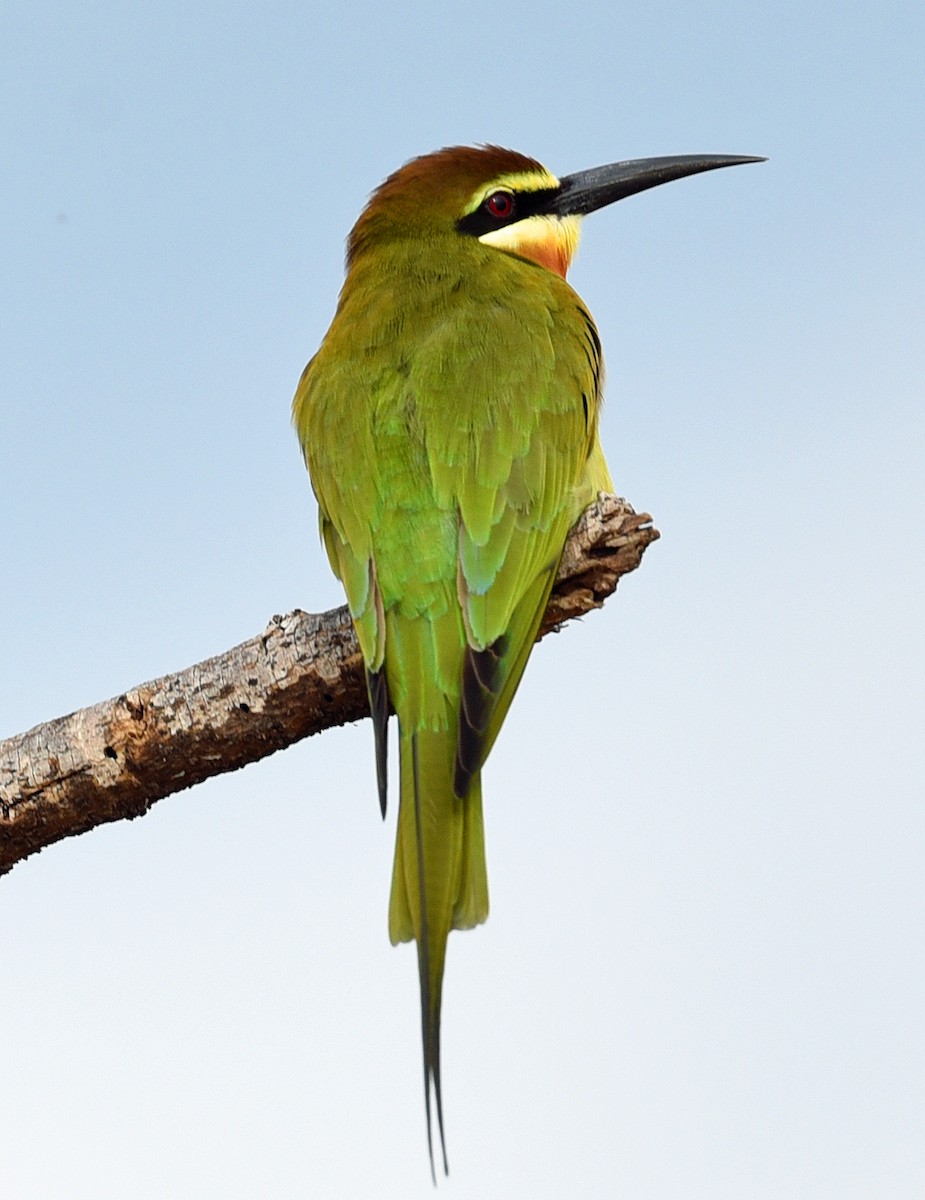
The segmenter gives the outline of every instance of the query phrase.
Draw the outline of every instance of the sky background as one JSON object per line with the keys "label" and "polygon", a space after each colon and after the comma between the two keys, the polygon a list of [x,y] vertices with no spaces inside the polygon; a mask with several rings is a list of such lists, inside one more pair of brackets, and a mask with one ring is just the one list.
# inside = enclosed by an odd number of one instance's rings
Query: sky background
{"label": "sky background", "polygon": [[[289,422],[290,395],[334,312],[345,237],[371,188],[408,157],[449,143],[495,141],[531,153],[560,174],[627,157],[697,152],[766,154],[771,162],[673,183],[590,217],[571,279],[597,318],[609,366],[603,442],[619,491],[652,515],[663,536],[604,609],[541,645],[484,776],[492,916],[486,927],[450,939],[444,1010],[445,1112],[454,1197],[619,1197],[628,1200],[919,1197],[925,1192],[923,674],[925,17],[921,3],[515,3],[479,9],[420,3],[0,3],[0,14],[0,738],[188,665],[260,632],[274,613],[342,602],[317,541],[314,501]],[[394,823],[378,819],[370,725],[361,721],[160,803],[147,817],[56,844],[0,881],[0,1195],[9,1200],[125,1200],[431,1196],[422,1103],[416,966],[412,950],[388,946],[386,919]]]}

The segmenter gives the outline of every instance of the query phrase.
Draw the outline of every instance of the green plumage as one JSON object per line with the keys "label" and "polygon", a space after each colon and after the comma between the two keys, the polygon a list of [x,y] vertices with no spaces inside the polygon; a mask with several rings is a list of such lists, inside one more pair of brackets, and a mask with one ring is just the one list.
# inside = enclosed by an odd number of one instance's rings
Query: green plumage
{"label": "green plumage", "polygon": [[352,236],[347,276],[332,327],[301,378],[293,413],[320,510],[322,535],[333,568],[343,583],[368,671],[384,803],[384,729],[390,700],[399,721],[401,793],[389,923],[391,940],[418,942],[428,1123],[433,1082],[442,1139],[439,1039],[441,989],[448,931],[482,923],[489,913],[479,772],[503,721],[531,650],[568,531],[584,508],[611,483],[596,439],[601,370],[598,338],[583,304],[564,278],[540,264],[460,232],[455,223],[495,178],[543,170],[530,159],[490,149],[446,152],[408,165],[377,192]]}

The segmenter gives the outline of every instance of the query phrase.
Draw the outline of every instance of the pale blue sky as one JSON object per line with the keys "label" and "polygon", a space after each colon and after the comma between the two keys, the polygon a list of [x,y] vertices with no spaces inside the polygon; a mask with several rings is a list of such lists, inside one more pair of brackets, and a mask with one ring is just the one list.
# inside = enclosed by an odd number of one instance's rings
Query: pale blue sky
{"label": "pale blue sky", "polygon": [[[479,8],[417,5],[1,3],[0,14],[0,737],[218,652],[259,631],[273,613],[341,602],[316,540],[314,504],[289,422],[290,394],[334,311],[345,236],[372,186],[409,156],[455,142],[497,141],[535,155],[560,174],[620,158],[687,152],[768,154],[770,163],[679,182],[590,217],[572,279],[597,317],[609,366],[604,444],[620,492],[653,513],[664,537],[605,609],[541,646],[484,777],[493,916],[482,930],[450,939],[444,1026],[449,1194],[486,1200],[621,1197],[634,1200],[918,1199],[925,1189],[923,785],[923,382],[925,21],[921,3],[507,4]],[[125,1200],[430,1196],[421,1092],[417,981],[412,951],[389,947],[385,926],[394,828],[377,817],[370,728],[361,722],[159,804],[149,816],[55,846],[0,881],[0,1195],[11,1200]]]}

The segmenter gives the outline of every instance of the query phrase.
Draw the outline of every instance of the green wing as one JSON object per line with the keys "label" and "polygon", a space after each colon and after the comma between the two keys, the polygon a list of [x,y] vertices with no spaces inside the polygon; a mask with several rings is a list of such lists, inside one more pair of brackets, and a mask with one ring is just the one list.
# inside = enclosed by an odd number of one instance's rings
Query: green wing
{"label": "green wing", "polygon": [[[465,627],[467,647],[462,668],[455,792],[462,797],[489,753],[530,654],[569,528],[598,492],[612,487],[596,437],[601,384],[600,344],[592,319],[568,284],[529,263],[523,268],[540,286],[521,289],[506,305],[495,296],[491,315],[492,341],[484,336],[485,310],[466,306],[465,315],[422,348],[410,376],[419,395],[443,397],[428,416],[428,458],[437,504],[457,517],[457,596]],[[444,381],[448,361],[466,388],[464,404],[451,404]]]}
{"label": "green wing", "polygon": [[[358,327],[345,312],[304,374],[294,404],[295,419],[319,503],[323,538],[333,569],[343,583],[368,670],[379,673],[386,659],[387,628],[394,626],[393,640],[413,642],[412,653],[389,653],[388,688],[397,711],[414,725],[442,725],[465,689],[466,702],[460,722],[463,778],[478,770],[493,741],[524,667],[569,528],[599,490],[611,486],[596,439],[601,377],[600,344],[590,316],[569,284],[543,269],[489,249],[475,298],[472,281],[453,306],[442,293],[418,313],[421,328],[405,349],[400,337],[363,347],[351,339]],[[417,618],[429,625],[423,638],[402,627]]]}

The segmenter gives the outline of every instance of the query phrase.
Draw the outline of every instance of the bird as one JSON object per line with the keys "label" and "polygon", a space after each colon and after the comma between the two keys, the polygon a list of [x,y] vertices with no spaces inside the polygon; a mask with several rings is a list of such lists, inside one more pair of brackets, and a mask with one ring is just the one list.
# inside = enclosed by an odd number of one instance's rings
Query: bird
{"label": "bird", "polygon": [[381,813],[387,814],[389,714],[398,716],[399,806],[388,923],[391,942],[417,942],[427,1143],[434,1181],[434,1109],[444,1172],[448,1174],[441,1075],[440,1034],[442,984],[449,931],[481,925],[489,911],[480,775],[525,670],[569,531],[585,508],[613,486],[598,436],[604,370],[601,342],[593,316],[566,278],[585,215],[623,198],[687,175],[758,161],[755,156],[694,155],[625,160],[558,178],[533,157],[495,145],[449,147],[409,160],[374,191],[347,239],[345,278],[331,325],[300,379],[293,402],[293,419],[319,509],[321,537],[333,570],[343,586],[365,666]]}

